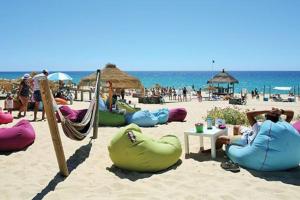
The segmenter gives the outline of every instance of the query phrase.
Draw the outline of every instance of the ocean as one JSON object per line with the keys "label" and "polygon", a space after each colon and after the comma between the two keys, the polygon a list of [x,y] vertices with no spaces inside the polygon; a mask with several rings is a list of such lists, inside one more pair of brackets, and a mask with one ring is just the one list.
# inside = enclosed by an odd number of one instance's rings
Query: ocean
{"label": "ocean", "polygon": [[[300,84],[300,71],[230,71],[229,73],[233,76],[238,80],[239,80],[239,84],[235,84],[235,92],[240,92],[244,88],[248,90],[249,92],[257,88],[259,92],[263,92],[264,85],[266,86],[266,90],[269,91],[269,87],[274,88],[275,86],[288,87],[294,87],[298,95],[298,88]],[[148,88],[154,86],[157,82],[162,86],[169,86],[179,88],[186,86],[190,86],[194,85],[196,89],[205,87],[207,81],[214,75],[219,72],[215,71],[213,72],[211,71],[128,71],[128,73],[140,79],[144,86]],[[92,71],[64,71],[73,78],[73,82],[77,84],[79,83],[80,79],[92,73]],[[0,79],[14,79],[22,77],[24,73],[30,73],[28,72],[0,72]],[[278,91],[272,90],[273,93],[288,93],[285,91]]]}

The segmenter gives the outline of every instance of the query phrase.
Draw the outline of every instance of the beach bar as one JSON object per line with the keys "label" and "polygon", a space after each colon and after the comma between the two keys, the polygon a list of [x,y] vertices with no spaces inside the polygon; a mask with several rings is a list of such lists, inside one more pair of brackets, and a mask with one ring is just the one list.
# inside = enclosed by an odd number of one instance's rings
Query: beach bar
{"label": "beach bar", "polygon": [[[216,91],[213,92],[213,94],[218,95],[233,95],[234,93],[234,84],[239,83],[239,81],[223,69],[222,71],[217,74],[211,79],[207,81],[207,84],[216,88]],[[227,84],[227,88],[225,87],[221,87],[220,84]],[[217,84],[217,86],[214,85]]]}

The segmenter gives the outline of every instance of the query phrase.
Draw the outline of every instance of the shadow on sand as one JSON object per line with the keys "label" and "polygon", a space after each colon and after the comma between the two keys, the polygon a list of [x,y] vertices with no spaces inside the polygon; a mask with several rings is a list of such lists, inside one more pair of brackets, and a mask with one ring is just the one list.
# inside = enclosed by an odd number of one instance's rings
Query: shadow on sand
{"label": "shadow on sand", "polygon": [[[92,145],[92,139],[91,139],[88,144],[85,145],[76,150],[74,154],[67,160],[67,164],[70,175],[71,174],[73,170],[74,170],[89,157],[90,152]],[[42,189],[39,193],[35,195],[32,199],[37,200],[43,199],[49,192],[54,191],[56,187],[59,183],[64,181],[67,177],[63,177],[60,173],[57,173],[44,189]]]}
{"label": "shadow on sand", "polygon": [[[251,173],[254,177],[264,179],[267,181],[279,181],[283,183],[288,184],[299,186],[300,186],[300,165],[299,167],[288,170],[282,171],[269,172],[257,171],[249,169],[243,168]],[[204,153],[198,152],[200,153],[191,153],[188,155],[186,155],[186,159],[193,159],[197,161],[202,162],[211,160],[211,156],[210,153]],[[220,163],[228,160],[224,151],[217,151],[217,158],[214,160]]]}
{"label": "shadow on sand", "polygon": [[288,184],[299,186],[300,186],[300,167],[296,167],[298,168],[289,169],[291,170],[272,172],[261,172],[252,170],[248,170],[253,176],[264,179],[267,181],[279,181],[283,183]]}
{"label": "shadow on sand", "polygon": [[179,166],[183,163],[182,162],[181,160],[178,160],[175,164],[164,170],[159,171],[154,173],[146,173],[130,171],[122,169],[119,168],[114,165],[111,166],[106,168],[107,170],[113,173],[117,176],[122,179],[127,179],[131,181],[137,181],[137,180],[151,177],[152,175],[156,175],[164,173],[170,170],[176,170],[178,166]]}

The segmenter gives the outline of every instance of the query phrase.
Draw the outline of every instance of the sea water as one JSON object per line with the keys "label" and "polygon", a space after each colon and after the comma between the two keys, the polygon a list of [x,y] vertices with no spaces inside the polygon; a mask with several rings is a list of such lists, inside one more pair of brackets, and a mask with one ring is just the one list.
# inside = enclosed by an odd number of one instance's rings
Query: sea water
{"label": "sea water", "polygon": [[[239,81],[239,84],[235,84],[235,92],[240,92],[244,87],[249,92],[257,88],[259,92],[262,92],[265,85],[266,92],[269,92],[269,87],[273,88],[277,86],[288,87],[295,87],[296,93],[298,93],[298,87],[300,84],[300,71],[230,71],[229,73]],[[142,84],[147,88],[152,87],[157,83],[165,87],[169,86],[170,87],[181,88],[185,86],[194,86],[195,89],[203,88],[207,85],[207,81],[213,77],[213,75],[217,74],[217,71],[150,71],[128,71],[129,74],[132,75],[141,80]],[[73,78],[73,82],[77,84],[79,83],[80,79],[92,73],[92,71],[64,71]],[[22,77],[24,73],[31,73],[29,72],[0,72],[0,79],[14,79]],[[276,91],[272,90],[272,93],[288,93],[283,91]],[[227,85],[225,84],[222,86],[227,87]]]}

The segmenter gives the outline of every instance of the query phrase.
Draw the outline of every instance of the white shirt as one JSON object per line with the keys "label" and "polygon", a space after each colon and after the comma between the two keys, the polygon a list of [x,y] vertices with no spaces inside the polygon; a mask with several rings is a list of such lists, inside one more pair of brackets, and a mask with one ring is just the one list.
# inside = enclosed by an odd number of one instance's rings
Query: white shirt
{"label": "white shirt", "polygon": [[6,102],[6,107],[9,109],[13,109],[13,99],[7,99]]}
{"label": "white shirt", "polygon": [[33,91],[41,90],[40,89],[39,80],[41,80],[41,78],[45,76],[43,73],[42,73],[35,75],[33,78]]}
{"label": "white shirt", "polygon": [[257,122],[251,127],[253,128],[242,127],[241,129],[241,133],[243,134],[241,139],[245,141],[245,143],[249,144],[254,140],[260,129],[262,123],[261,122]]}

